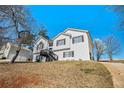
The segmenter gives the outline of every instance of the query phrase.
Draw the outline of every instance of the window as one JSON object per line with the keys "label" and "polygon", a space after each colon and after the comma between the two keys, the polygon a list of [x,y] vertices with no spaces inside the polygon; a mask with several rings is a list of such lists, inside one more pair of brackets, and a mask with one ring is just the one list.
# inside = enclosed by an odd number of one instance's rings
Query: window
{"label": "window", "polygon": [[41,42],[40,42],[37,47],[37,50],[40,50],[44,48],[44,44]]}
{"label": "window", "polygon": [[61,39],[63,40],[57,40],[56,46],[66,45],[65,44],[65,39]]}
{"label": "window", "polygon": [[77,37],[73,37],[72,40],[73,45],[75,43],[79,43],[84,41],[84,37],[83,36],[79,36]]}
{"label": "window", "polygon": [[63,52],[63,58],[70,57],[74,57],[74,51],[71,51],[67,52]]}
{"label": "window", "polygon": [[40,55],[36,56],[36,62],[40,62],[40,56],[38,56]]}

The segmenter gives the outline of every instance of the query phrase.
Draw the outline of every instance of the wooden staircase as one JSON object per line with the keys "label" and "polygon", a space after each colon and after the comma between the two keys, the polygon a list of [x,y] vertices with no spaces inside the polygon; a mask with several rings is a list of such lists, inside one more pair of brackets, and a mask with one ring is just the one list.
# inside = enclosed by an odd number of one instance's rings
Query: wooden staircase
{"label": "wooden staircase", "polygon": [[45,49],[40,51],[40,56],[42,56],[46,57],[46,61],[54,61],[58,60],[58,56],[51,50]]}

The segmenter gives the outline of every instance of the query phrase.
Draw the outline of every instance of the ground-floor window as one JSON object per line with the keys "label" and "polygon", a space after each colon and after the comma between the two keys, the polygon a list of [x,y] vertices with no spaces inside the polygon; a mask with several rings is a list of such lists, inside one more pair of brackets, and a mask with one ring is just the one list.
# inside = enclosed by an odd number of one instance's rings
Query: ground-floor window
{"label": "ground-floor window", "polygon": [[67,52],[63,52],[63,56],[64,58],[69,57],[74,57],[74,51],[69,51]]}
{"label": "ground-floor window", "polygon": [[36,56],[36,61],[39,62],[40,62],[40,56],[38,56],[40,55]]}

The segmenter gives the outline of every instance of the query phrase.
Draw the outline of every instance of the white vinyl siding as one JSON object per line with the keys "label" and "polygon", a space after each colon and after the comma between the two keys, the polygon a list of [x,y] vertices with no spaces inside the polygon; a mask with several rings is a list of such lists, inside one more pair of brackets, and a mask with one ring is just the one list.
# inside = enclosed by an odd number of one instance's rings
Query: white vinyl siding
{"label": "white vinyl siding", "polygon": [[71,51],[67,52],[63,52],[63,58],[70,57],[74,57],[74,51]]}
{"label": "white vinyl siding", "polygon": [[84,40],[83,36],[76,36],[78,37],[73,37],[72,42],[73,44],[83,42]]}
{"label": "white vinyl siding", "polygon": [[60,39],[62,40],[57,40],[56,45],[57,46],[65,45],[65,39]]}

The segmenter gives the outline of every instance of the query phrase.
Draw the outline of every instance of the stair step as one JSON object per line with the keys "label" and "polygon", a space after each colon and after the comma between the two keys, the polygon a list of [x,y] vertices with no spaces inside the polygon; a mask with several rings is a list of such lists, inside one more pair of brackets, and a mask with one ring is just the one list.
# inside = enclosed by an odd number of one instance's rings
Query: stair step
{"label": "stair step", "polygon": [[53,51],[46,49],[42,50],[40,52],[41,57],[42,56],[46,56],[48,58],[47,61],[50,60],[51,61],[58,60],[58,56],[56,54],[55,55]]}

